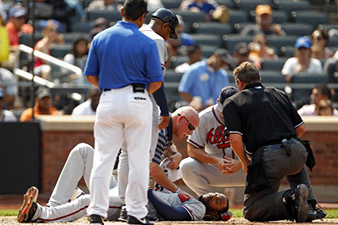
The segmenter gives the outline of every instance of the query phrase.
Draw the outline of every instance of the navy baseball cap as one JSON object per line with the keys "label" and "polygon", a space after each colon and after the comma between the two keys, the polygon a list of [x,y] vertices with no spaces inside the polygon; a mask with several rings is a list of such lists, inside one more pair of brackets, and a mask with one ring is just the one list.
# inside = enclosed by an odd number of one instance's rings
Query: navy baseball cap
{"label": "navy baseball cap", "polygon": [[221,112],[223,111],[223,104],[225,100],[238,92],[238,89],[236,87],[230,86],[226,86],[228,87],[224,87],[221,91],[219,97],[219,101],[218,101],[216,109]]}
{"label": "navy baseball cap", "polygon": [[311,48],[312,43],[311,40],[307,37],[306,36],[302,36],[302,37],[297,38],[295,46],[297,49],[302,47],[307,48]]}

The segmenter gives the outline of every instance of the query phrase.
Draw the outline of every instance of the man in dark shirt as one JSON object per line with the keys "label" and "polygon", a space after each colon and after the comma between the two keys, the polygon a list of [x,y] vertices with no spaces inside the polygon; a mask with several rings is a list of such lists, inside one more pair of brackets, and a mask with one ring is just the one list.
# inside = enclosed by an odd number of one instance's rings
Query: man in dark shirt
{"label": "man in dark shirt", "polygon": [[[243,170],[248,173],[245,194],[243,214],[245,218],[251,221],[267,221],[289,219],[299,222],[316,219],[312,204],[316,204],[306,167],[307,151],[303,144],[296,139],[305,133],[305,125],[285,93],[273,87],[264,87],[260,82],[259,71],[255,65],[245,61],[234,70],[235,79],[240,92],[227,99],[224,103],[223,113],[225,120],[225,124],[228,129],[231,146],[241,161]],[[291,189],[278,192],[280,181],[286,176]],[[310,211],[308,205],[311,205]]]}

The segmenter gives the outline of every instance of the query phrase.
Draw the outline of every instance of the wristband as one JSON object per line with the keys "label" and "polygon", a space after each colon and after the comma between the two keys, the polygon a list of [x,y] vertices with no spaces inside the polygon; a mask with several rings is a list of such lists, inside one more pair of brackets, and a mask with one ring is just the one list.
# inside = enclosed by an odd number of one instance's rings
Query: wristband
{"label": "wristband", "polygon": [[181,189],[179,187],[175,193],[179,193]]}

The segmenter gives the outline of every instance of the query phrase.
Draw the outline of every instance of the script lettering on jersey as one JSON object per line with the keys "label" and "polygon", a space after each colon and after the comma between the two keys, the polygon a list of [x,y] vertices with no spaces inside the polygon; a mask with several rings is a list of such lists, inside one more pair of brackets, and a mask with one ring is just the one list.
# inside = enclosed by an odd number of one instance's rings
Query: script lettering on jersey
{"label": "script lettering on jersey", "polygon": [[222,126],[218,126],[215,130],[215,128],[211,128],[207,134],[207,142],[210,144],[216,145],[219,149],[223,149],[231,146],[230,145],[229,139],[226,135],[225,127],[221,125]]}

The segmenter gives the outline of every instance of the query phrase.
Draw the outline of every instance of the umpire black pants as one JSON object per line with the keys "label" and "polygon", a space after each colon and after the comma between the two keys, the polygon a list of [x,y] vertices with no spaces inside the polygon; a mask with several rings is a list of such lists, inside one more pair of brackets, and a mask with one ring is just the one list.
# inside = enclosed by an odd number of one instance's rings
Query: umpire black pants
{"label": "umpire black pants", "polygon": [[309,195],[308,200],[313,200],[314,197],[307,169],[305,165],[307,154],[305,147],[298,141],[296,139],[292,139],[292,143],[290,146],[292,155],[288,156],[283,148],[271,148],[271,146],[264,146],[264,165],[266,174],[272,188],[265,189],[258,192],[251,193],[244,196],[244,203],[243,214],[245,218],[251,221],[269,221],[290,219],[290,217],[286,210],[282,199],[285,191],[278,191],[279,189],[281,181],[285,176],[291,188],[295,188],[299,184],[305,184],[309,189]]}

